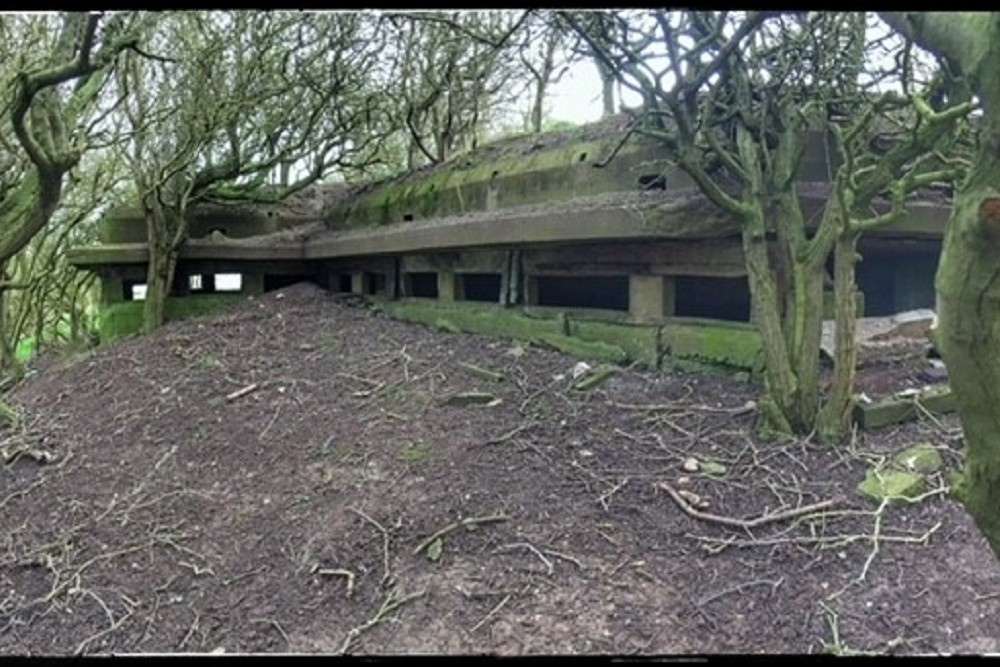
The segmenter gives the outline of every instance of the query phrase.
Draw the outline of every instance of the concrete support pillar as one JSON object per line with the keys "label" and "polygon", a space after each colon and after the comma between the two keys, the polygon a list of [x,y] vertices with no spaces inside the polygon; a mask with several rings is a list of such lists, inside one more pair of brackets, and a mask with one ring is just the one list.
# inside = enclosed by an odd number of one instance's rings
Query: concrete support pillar
{"label": "concrete support pillar", "polygon": [[100,276],[101,292],[101,306],[104,307],[126,300],[124,289],[124,283],[122,277],[117,274],[105,273]]}
{"label": "concrete support pillar", "polygon": [[524,304],[530,306],[538,306],[538,294],[537,277],[533,276],[524,275]]}
{"label": "concrete support pillar", "polygon": [[365,276],[364,272],[360,272],[356,271],[351,274],[351,292],[354,294],[363,295],[365,291],[365,279],[364,281]]}
{"label": "concrete support pillar", "polygon": [[438,299],[445,302],[454,302],[458,295],[457,275],[452,271],[448,270],[438,270],[437,275]]}
{"label": "concrete support pillar", "polygon": [[675,284],[673,278],[668,276],[631,274],[629,278],[629,310],[631,319],[635,321],[654,321],[674,315],[675,303]]}
{"label": "concrete support pillar", "polygon": [[243,293],[256,295],[264,293],[264,273],[241,273],[241,287]]}

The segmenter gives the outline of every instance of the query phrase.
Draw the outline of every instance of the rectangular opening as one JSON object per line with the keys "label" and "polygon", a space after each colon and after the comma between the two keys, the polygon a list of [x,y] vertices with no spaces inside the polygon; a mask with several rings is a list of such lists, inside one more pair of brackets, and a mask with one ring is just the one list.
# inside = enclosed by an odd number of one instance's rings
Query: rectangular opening
{"label": "rectangular opening", "polygon": [[337,275],[334,283],[338,292],[344,293],[348,293],[352,291],[352,279],[351,274],[342,274]]}
{"label": "rectangular opening", "polygon": [[746,322],[750,321],[751,299],[747,277],[721,277],[677,276],[675,280],[675,315],[679,317],[691,317]]}
{"label": "rectangular opening", "polygon": [[430,298],[438,298],[438,277],[436,272],[415,272],[405,274],[405,278],[406,296]]}
{"label": "rectangular opening", "polygon": [[236,273],[220,273],[214,275],[214,287],[216,291],[223,292],[237,292],[242,290],[243,285],[242,274]]}
{"label": "rectangular opening", "polygon": [[188,275],[188,286],[191,291],[199,291],[203,289],[202,277],[200,274]]}
{"label": "rectangular opening", "polygon": [[501,280],[501,273],[463,273],[458,275],[461,299],[468,301],[489,302],[498,303],[500,298]]}
{"label": "rectangular opening", "polygon": [[627,274],[619,276],[539,276],[535,278],[537,293],[537,306],[549,306],[627,311],[629,307],[629,283]]}
{"label": "rectangular opening", "polygon": [[264,292],[268,292],[278,290],[302,282],[312,281],[312,276],[303,274],[281,275],[271,275],[265,274],[264,279]]}
{"label": "rectangular opening", "polygon": [[364,273],[363,286],[363,293],[367,295],[377,295],[386,293],[386,278],[385,274],[379,273],[369,273]]}

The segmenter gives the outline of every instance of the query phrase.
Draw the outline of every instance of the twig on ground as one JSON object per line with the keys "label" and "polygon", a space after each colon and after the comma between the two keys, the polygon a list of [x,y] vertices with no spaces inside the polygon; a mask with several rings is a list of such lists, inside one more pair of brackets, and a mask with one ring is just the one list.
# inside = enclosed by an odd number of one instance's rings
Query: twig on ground
{"label": "twig on ground", "polygon": [[494,515],[479,517],[471,517],[448,525],[432,534],[418,545],[413,551],[413,555],[418,555],[431,545],[434,541],[462,527],[469,529],[479,525],[503,522],[510,518],[505,515],[499,515]]}
{"label": "twig on ground", "polygon": [[281,625],[276,620],[268,618],[250,618],[249,621],[268,624],[275,628],[286,642],[286,646],[290,647],[292,645],[289,637]]}
{"label": "twig on ground", "polygon": [[784,577],[774,581],[768,580],[756,580],[740,584],[723,590],[703,598],[699,601],[699,605],[706,605],[711,602],[730,594],[739,592],[748,588],[761,585],[769,585],[772,589],[772,593],[784,582]]}
{"label": "twig on ground", "polygon": [[355,574],[351,571],[346,569],[342,569],[316,568],[315,573],[328,576],[336,576],[345,578],[347,580],[346,597],[350,598],[352,596],[355,578]]}
{"label": "twig on ground", "polygon": [[232,402],[257,390],[260,386],[257,382],[244,386],[244,387],[229,394],[227,394],[225,398],[227,402]]}
{"label": "twig on ground", "polygon": [[511,430],[501,435],[483,442],[480,446],[486,446],[498,444],[508,441],[523,432],[533,427],[537,424],[537,420],[530,420],[523,423]]}
{"label": "twig on ground", "polygon": [[885,497],[881,502],[875,513],[873,533],[870,537],[872,548],[865,562],[862,570],[856,580],[859,583],[864,582],[871,565],[879,551],[879,541],[884,513],[890,501],[890,497]]}
{"label": "twig on ground", "polygon": [[355,508],[349,507],[348,510],[373,526],[381,533],[383,541],[383,568],[384,572],[383,577],[380,583],[383,587],[391,580],[390,559],[390,538],[388,530],[377,521],[362,511]]}
{"label": "twig on ground", "polygon": [[382,622],[393,612],[406,604],[422,597],[426,594],[426,590],[422,590],[417,592],[400,598],[396,598],[394,592],[390,594],[383,603],[376,615],[361,625],[351,629],[348,633],[341,647],[340,654],[346,654],[351,645],[360,635]]}
{"label": "twig on ground", "polygon": [[545,565],[547,570],[547,574],[552,575],[554,570],[553,563],[544,554],[531,544],[528,542],[520,542],[516,543],[512,543],[498,548],[494,551],[499,552],[507,551],[519,548],[526,548],[536,555]]}
{"label": "twig on ground", "polygon": [[698,519],[731,527],[749,530],[766,524],[790,519],[824,509],[843,501],[841,497],[834,498],[787,510],[764,515],[753,519],[737,519],[699,511],[694,508],[666,482],[661,482],[656,486],[666,492],[683,511],[690,516]]}
{"label": "twig on ground", "polygon": [[472,634],[486,623],[497,613],[502,609],[511,598],[511,594],[508,594],[489,612],[468,631]]}

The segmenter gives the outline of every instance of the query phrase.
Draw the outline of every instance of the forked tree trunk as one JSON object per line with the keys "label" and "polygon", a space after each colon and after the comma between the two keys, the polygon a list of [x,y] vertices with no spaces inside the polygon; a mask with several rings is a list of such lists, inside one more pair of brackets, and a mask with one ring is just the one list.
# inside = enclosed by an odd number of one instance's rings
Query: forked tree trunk
{"label": "forked tree trunk", "polygon": [[821,335],[823,274],[822,267],[793,257],[782,257],[782,263],[788,266],[789,282],[784,286],[791,298],[786,299],[780,288],[774,259],[769,251],[763,212],[752,214],[744,223],[742,237],[752,302],[754,322],[761,336],[765,367],[765,388],[760,404],[766,428],[783,433],[809,433],[816,425],[819,396],[818,378]]}

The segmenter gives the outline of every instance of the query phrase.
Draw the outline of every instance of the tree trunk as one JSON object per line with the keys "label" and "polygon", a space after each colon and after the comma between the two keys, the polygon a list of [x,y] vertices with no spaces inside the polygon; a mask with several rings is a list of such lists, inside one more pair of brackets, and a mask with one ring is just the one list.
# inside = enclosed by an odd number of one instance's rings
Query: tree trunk
{"label": "tree trunk", "polygon": [[614,72],[610,71],[599,59],[595,58],[594,61],[600,77],[602,85],[602,102],[603,106],[602,117],[603,118],[616,114],[614,91],[616,80]]}
{"label": "tree trunk", "polygon": [[166,301],[173,283],[173,276],[180,248],[171,239],[173,226],[170,222],[171,213],[161,208],[155,211],[146,211],[149,255],[147,271],[147,289],[143,311],[143,333],[150,333],[163,325],[165,320]]}
{"label": "tree trunk", "polygon": [[818,382],[820,342],[821,338],[823,273],[821,264],[817,267],[792,257],[783,258],[790,268],[790,306],[785,309],[767,238],[763,210],[757,210],[744,222],[742,236],[752,302],[754,323],[761,335],[765,366],[765,391],[760,403],[766,429],[787,433],[809,433],[816,425],[819,394]]}
{"label": "tree trunk", "polygon": [[857,293],[855,277],[857,234],[848,231],[838,238],[834,252],[835,346],[834,359],[834,378],[827,401],[821,413],[820,434],[822,441],[834,443],[850,430],[854,401],[854,382],[856,373],[857,351],[856,328]]}
{"label": "tree trunk", "polygon": [[938,325],[936,341],[947,366],[963,427],[966,447],[964,479],[957,493],[996,553],[1000,555],[1000,191],[1000,131],[986,131],[981,134],[979,151],[966,184],[959,191],[946,235],[936,280]]}

